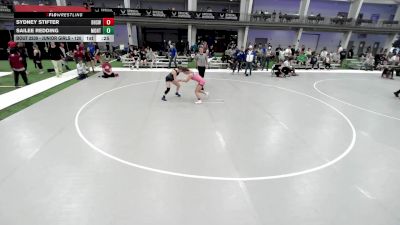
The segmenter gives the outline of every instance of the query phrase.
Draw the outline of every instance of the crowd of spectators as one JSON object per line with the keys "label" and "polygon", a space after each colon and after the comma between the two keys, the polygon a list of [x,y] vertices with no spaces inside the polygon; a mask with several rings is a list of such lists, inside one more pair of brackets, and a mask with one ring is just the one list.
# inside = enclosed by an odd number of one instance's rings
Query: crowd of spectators
{"label": "crowd of spectators", "polygon": [[[38,73],[38,74],[42,74],[46,72],[51,73],[55,73],[56,77],[62,77],[63,72],[72,70],[68,64],[72,61],[76,62],[78,79],[82,79],[86,78],[91,68],[94,73],[95,67],[99,65],[102,66],[104,74],[103,77],[109,77],[117,75],[112,72],[111,65],[109,62],[113,55],[111,51],[101,52],[97,43],[80,43],[75,46],[75,48],[68,50],[64,43],[57,43],[51,42],[49,45],[42,48],[35,44],[29,50],[25,45],[25,43],[17,43],[13,41],[8,42],[9,62],[11,68],[14,73],[15,86],[19,88],[19,77],[22,77],[26,84],[28,84],[28,60],[32,60],[34,66]],[[49,59],[52,65],[46,69],[42,62],[43,59]]]}
{"label": "crowd of spectators", "polygon": [[[282,47],[281,45],[273,47],[271,43],[250,45],[246,48],[239,48],[234,41],[227,44],[227,50],[222,54],[221,61],[229,64],[229,67],[234,73],[243,70],[246,76],[251,75],[253,70],[269,70],[271,67],[276,76],[281,76],[296,75],[296,68],[313,69],[331,69],[333,65],[341,65],[345,59],[352,59],[355,55],[353,47],[347,50],[340,46],[334,51],[329,51],[325,48],[318,52],[303,45],[297,49],[293,46]],[[103,77],[107,77],[117,76],[113,71],[109,62],[111,58],[116,57],[115,52],[109,51],[101,52],[97,43],[90,43],[86,45],[83,43],[77,44],[74,49],[69,50],[65,49],[64,43],[53,43],[41,50],[37,45],[33,45],[32,49],[27,49],[23,43],[16,43],[11,40],[8,44],[9,50],[9,60],[11,68],[14,72],[15,86],[18,87],[19,75],[28,84],[27,72],[29,56],[31,56],[36,69],[41,75],[47,69],[47,72],[54,72],[57,77],[61,76],[63,72],[69,70],[68,61],[75,61],[80,80],[86,77],[90,69],[94,72],[95,66],[101,65],[103,69]],[[148,67],[152,69],[159,55],[168,58],[168,67],[178,67],[177,59],[179,54],[190,58],[195,58],[201,48],[205,55],[209,60],[215,57],[214,47],[205,41],[201,41],[193,45],[189,48],[186,43],[181,41],[176,43],[168,40],[163,48],[154,50],[149,47],[141,47],[129,46],[127,52],[128,56],[133,62],[131,68]],[[382,50],[374,55],[369,46],[366,51],[358,56],[363,68],[367,70],[382,70],[382,77],[389,78],[393,78],[394,71],[400,75],[400,53],[399,49]],[[51,60],[52,64],[52,68],[45,68],[42,63],[42,58],[47,58]]]}
{"label": "crowd of spectators", "polygon": [[[319,53],[310,48],[306,48],[304,45],[297,49],[292,46],[282,47],[278,45],[274,49],[270,43],[264,45],[260,44],[252,46],[251,44],[248,48],[239,48],[234,45],[230,46],[225,52],[223,57],[223,61],[229,62],[231,68],[233,72],[238,71],[245,68],[245,74],[247,74],[247,69],[256,69],[267,70],[273,61],[274,63],[273,68],[279,75],[295,75],[295,68],[314,69],[331,69],[335,64],[335,67],[341,67],[346,59],[351,59],[355,58],[354,48],[352,46],[348,51],[339,45],[336,51],[328,51],[325,46]],[[400,65],[400,54],[393,49],[389,51],[381,49],[379,53],[373,54],[371,48],[367,48],[366,52],[358,56],[362,65],[359,69],[382,70],[384,75],[389,73],[391,79],[393,77],[394,67]]]}

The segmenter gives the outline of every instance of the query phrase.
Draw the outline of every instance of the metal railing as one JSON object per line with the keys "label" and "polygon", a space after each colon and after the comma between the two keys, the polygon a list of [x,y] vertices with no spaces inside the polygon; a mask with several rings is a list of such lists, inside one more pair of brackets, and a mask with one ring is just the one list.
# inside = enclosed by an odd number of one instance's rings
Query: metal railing
{"label": "metal railing", "polygon": [[256,24],[290,24],[313,25],[324,25],[339,26],[354,27],[377,28],[400,28],[399,21],[391,21],[383,20],[375,21],[368,19],[363,19],[343,18],[335,17],[309,16],[302,17],[297,14],[286,14],[282,15],[266,14],[250,14],[245,17],[245,20],[249,21]]}

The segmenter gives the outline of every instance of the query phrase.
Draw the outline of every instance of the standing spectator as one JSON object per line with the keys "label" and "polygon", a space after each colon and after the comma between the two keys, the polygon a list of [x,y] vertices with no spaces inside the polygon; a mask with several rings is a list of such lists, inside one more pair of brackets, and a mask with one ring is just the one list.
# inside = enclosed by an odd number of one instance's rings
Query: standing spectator
{"label": "standing spectator", "polygon": [[235,58],[233,66],[233,73],[235,72],[236,68],[238,69],[238,73],[239,73],[241,68],[242,62],[244,62],[246,58],[245,51],[244,53],[244,48],[243,46],[241,50],[237,49]]}
{"label": "standing spectator", "polygon": [[92,68],[93,73],[94,71],[94,60],[90,52],[90,48],[89,47],[85,50],[87,51],[84,51],[84,56],[85,64],[91,66]]}
{"label": "standing spectator", "polygon": [[64,47],[64,43],[60,43],[60,46],[59,47],[63,55],[63,58],[61,62],[62,64],[62,68],[64,68],[64,66],[67,71],[71,70],[70,69],[67,63],[66,58],[67,58],[66,51]]}
{"label": "standing spectator", "polygon": [[275,9],[272,14],[272,19],[275,23],[277,13],[276,13]]}
{"label": "standing spectator", "polygon": [[12,40],[11,39],[8,43],[8,47],[10,50],[17,47],[17,42],[15,42]]}
{"label": "standing spectator", "polygon": [[284,54],[285,58],[287,58],[291,56],[292,54],[292,50],[290,44],[287,49],[286,47],[286,51],[285,49]]}
{"label": "standing spectator", "polygon": [[[397,55],[393,55],[389,60],[389,63],[393,65],[398,65],[400,61],[400,57],[398,53]],[[380,57],[377,53],[377,57],[375,57],[375,61],[377,61],[378,56],[380,59]]]}
{"label": "standing spectator", "polygon": [[33,60],[35,67],[39,69],[39,74],[43,74],[44,73],[43,69],[42,60],[41,52],[38,47],[37,45],[33,45]]}
{"label": "standing spectator", "polygon": [[169,64],[168,68],[172,68],[171,67],[172,62],[174,62],[175,66],[176,69],[177,67],[177,51],[173,42],[170,46],[169,53]]}
{"label": "standing spectator", "polygon": [[79,45],[76,45],[76,49],[74,51],[74,59],[77,65],[79,62],[79,61],[84,59],[84,54],[83,50],[80,49]]}
{"label": "standing spectator", "polygon": [[18,51],[14,48],[12,48],[11,50],[10,48],[9,62],[10,66],[12,69],[14,73],[14,75],[15,87],[18,88],[19,86],[19,75],[21,75],[26,85],[29,85],[28,80],[25,70],[26,72],[26,67],[25,69],[23,63],[23,59],[20,55]]}
{"label": "standing spectator", "polygon": [[346,56],[350,59],[352,59],[354,55],[354,51],[353,48],[355,47],[351,47],[349,51],[348,52],[348,56]]}
{"label": "standing spectator", "polygon": [[271,60],[274,56],[273,57],[272,46],[268,46],[268,48],[266,58],[266,68],[267,72],[269,69],[269,65]]}
{"label": "standing spectator", "polygon": [[62,60],[63,56],[62,52],[59,47],[58,48],[54,42],[51,42],[50,48],[49,51],[49,56],[53,65],[55,72],[57,77],[60,77],[63,72],[62,67]]}
{"label": "standing spectator", "polygon": [[101,54],[100,49],[96,41],[94,44],[93,42],[94,48],[94,54],[95,64],[100,63],[98,64],[102,64],[101,59]]}
{"label": "standing spectator", "polygon": [[305,47],[306,49],[305,45],[302,45],[300,53],[301,54],[305,52]]}
{"label": "standing spectator", "polygon": [[17,47],[20,57],[22,57],[22,62],[25,69],[26,74],[30,74],[27,71],[28,67],[27,62],[28,55],[27,50],[24,43],[21,42],[17,44]]}
{"label": "standing spectator", "polygon": [[277,58],[278,57],[279,59],[280,53],[282,50],[281,46],[279,44],[278,46],[275,50],[275,54]]}
{"label": "standing spectator", "polygon": [[339,54],[343,51],[343,47],[340,45],[339,45],[337,53]]}
{"label": "standing spectator", "polygon": [[250,45],[248,50],[246,54],[246,62],[245,75],[248,76],[249,76],[247,73],[248,68],[250,71],[250,77],[252,74],[252,70],[253,64],[255,57],[255,52],[253,50],[253,46]]}
{"label": "standing spectator", "polygon": [[199,74],[203,79],[205,75],[206,66],[207,67],[208,65],[208,56],[204,53],[204,49],[200,47],[198,55],[197,53],[195,57],[196,66],[199,72]]}
{"label": "standing spectator", "polygon": [[295,56],[293,55],[298,54],[299,51],[295,49],[295,46],[293,46],[290,48],[290,47],[289,45],[290,50],[291,50],[291,56]]}
{"label": "standing spectator", "polygon": [[285,57],[286,59],[285,55],[285,51],[282,49],[281,49],[278,54],[279,56],[278,55],[278,60],[282,62],[285,61]]}
{"label": "standing spectator", "polygon": [[[268,47],[266,43],[264,46],[265,47],[262,47],[260,51],[261,59],[261,70],[263,71],[265,67],[267,60],[267,55]],[[267,67],[267,72],[268,70],[268,65]]]}
{"label": "standing spectator", "polygon": [[93,67],[93,69],[96,64],[97,63],[95,59],[97,49],[96,51],[96,44],[94,43],[89,43],[87,50],[88,50],[90,54],[92,67]]}
{"label": "standing spectator", "polygon": [[341,49],[343,50],[339,53],[340,55],[340,61],[342,65],[345,59],[346,59],[347,53],[345,49]]}

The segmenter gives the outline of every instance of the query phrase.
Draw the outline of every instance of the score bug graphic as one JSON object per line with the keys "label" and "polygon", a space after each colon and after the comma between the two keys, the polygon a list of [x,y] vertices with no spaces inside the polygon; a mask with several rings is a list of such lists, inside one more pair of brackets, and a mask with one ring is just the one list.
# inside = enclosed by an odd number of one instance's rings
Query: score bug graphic
{"label": "score bug graphic", "polygon": [[115,24],[114,18],[103,18],[103,29],[102,31],[103,35],[113,35],[114,33],[114,22]]}
{"label": "score bug graphic", "polygon": [[114,26],[115,23],[114,18],[103,18],[103,26]]}
{"label": "score bug graphic", "polygon": [[45,12],[20,12],[14,14],[14,24],[16,28],[15,30],[14,39],[20,42],[27,42],[31,41],[40,42],[56,41],[71,42],[114,42],[114,27],[115,23],[114,14],[109,12]]}

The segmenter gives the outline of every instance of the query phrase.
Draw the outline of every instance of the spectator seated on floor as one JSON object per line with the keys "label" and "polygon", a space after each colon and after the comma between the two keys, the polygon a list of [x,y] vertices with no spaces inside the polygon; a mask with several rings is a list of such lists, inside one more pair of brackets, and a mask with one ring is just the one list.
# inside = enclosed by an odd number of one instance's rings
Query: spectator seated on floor
{"label": "spectator seated on floor", "polygon": [[281,68],[282,70],[281,66],[282,68],[282,63],[280,62],[278,63],[273,65],[272,68],[271,72],[278,77],[284,76],[284,73],[283,75]]}
{"label": "spectator seated on floor", "polygon": [[105,78],[113,77],[117,77],[120,76],[116,73],[113,73],[111,64],[110,64],[108,60],[107,61],[106,59],[102,65],[102,69],[103,73],[102,77]]}
{"label": "spectator seated on floor", "polygon": [[82,80],[88,77],[89,70],[88,69],[84,63],[83,63],[82,59],[80,59],[77,65],[78,80]]}
{"label": "spectator seated on floor", "polygon": [[291,61],[290,63],[289,59],[286,59],[283,64],[282,67],[282,74],[283,72],[285,76],[291,75],[289,76],[295,76],[298,74],[296,74],[294,69],[291,65]]}
{"label": "spectator seated on floor", "polygon": [[384,78],[393,79],[394,71],[394,69],[391,69],[386,66],[383,70],[381,77]]}

